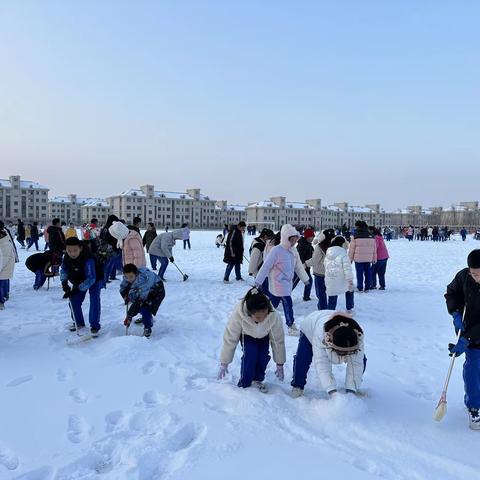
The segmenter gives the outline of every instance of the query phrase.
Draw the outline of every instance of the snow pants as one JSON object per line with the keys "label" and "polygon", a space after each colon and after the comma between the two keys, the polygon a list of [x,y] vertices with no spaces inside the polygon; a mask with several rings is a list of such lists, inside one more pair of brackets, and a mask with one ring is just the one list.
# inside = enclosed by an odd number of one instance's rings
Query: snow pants
{"label": "snow pants", "polygon": [[43,286],[46,280],[46,277],[44,272],[43,269],[40,269],[35,272],[35,281],[33,287],[36,291],[37,290]]}
{"label": "snow pants", "polygon": [[379,260],[373,265],[372,270],[372,281],[371,285],[374,289],[377,284],[377,274],[378,276],[379,284],[381,288],[385,288],[385,277],[388,259],[382,259],[384,260]]}
{"label": "snow pants", "polygon": [[[89,289],[90,304],[89,311],[89,323],[91,328],[96,329],[100,329],[100,325],[101,303],[100,299],[101,281],[96,281]],[[87,292],[79,291],[70,298],[71,313],[72,315],[72,320],[76,322],[77,326],[81,327],[85,326],[84,316],[82,310],[82,305],[85,299]]]}
{"label": "snow pants", "polygon": [[318,310],[327,310],[327,299],[325,283],[325,276],[314,275],[314,282],[316,295],[318,300],[317,307]]}
{"label": "snow pants", "polygon": [[269,335],[259,339],[247,335],[243,335],[241,339],[243,350],[243,354],[241,362],[241,372],[238,386],[244,388],[250,387],[253,381],[257,381],[262,382],[265,377],[265,371],[270,360],[269,349]]}
{"label": "snow pants", "polygon": [[286,323],[288,327],[291,327],[294,322],[293,302],[291,296],[277,297],[270,293],[269,297],[274,308],[277,308],[281,301],[286,319]]}
{"label": "snow pants", "polygon": [[[306,271],[309,278],[310,279],[308,284],[304,286],[304,289],[303,298],[310,298],[310,296],[313,284],[313,280],[310,271],[310,269],[307,269]],[[300,278],[296,275],[298,274],[294,274],[292,291],[293,290],[294,290],[300,281]]]}
{"label": "snow pants", "polygon": [[357,287],[359,291],[371,289],[371,264],[368,262],[355,262],[356,275],[357,279]]}
{"label": "snow pants", "polygon": [[[345,296],[346,310],[352,310],[354,307],[354,292],[347,291],[346,293],[345,291]],[[328,309],[331,310],[336,310],[338,296],[329,296],[328,299]]]}
{"label": "snow pants", "polygon": [[312,345],[306,336],[301,331],[296,354],[294,355],[293,366],[293,377],[291,383],[291,387],[299,388],[303,390],[306,384],[307,375],[311,365],[313,357],[313,350]]}
{"label": "snow pants", "polygon": [[465,361],[463,367],[464,388],[465,392],[464,401],[467,408],[475,408],[480,409],[480,349],[472,348],[467,348],[465,355]]}

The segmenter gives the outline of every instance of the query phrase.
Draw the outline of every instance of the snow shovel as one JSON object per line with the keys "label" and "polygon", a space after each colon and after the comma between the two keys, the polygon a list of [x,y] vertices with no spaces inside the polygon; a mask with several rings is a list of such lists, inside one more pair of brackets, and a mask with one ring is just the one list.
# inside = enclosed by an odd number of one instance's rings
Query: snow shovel
{"label": "snow shovel", "polygon": [[186,281],[189,277],[188,275],[183,273],[174,261],[173,264],[177,269],[179,271],[183,278],[183,281]]}
{"label": "snow shovel", "polygon": [[[126,325],[126,331],[125,335],[128,336],[129,330],[129,326],[131,325]],[[126,317],[128,314],[129,304],[127,304],[129,303],[125,304],[126,310]]]}
{"label": "snow shovel", "polygon": [[[453,353],[448,371],[444,387],[440,399],[436,408],[434,412],[433,417],[435,421],[439,422],[443,419],[446,414],[447,410],[447,398],[446,400],[447,391],[451,375],[456,357]],[[462,332],[460,329],[457,336],[457,343],[460,338]]]}

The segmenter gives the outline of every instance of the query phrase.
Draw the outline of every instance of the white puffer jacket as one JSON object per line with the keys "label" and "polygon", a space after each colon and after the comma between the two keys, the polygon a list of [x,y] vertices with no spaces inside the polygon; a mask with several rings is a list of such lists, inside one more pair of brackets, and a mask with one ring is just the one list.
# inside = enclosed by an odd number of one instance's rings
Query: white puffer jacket
{"label": "white puffer jacket", "polygon": [[300,324],[300,330],[305,335],[312,345],[313,353],[313,359],[320,383],[323,389],[329,392],[337,388],[336,381],[332,371],[332,365],[346,363],[345,388],[356,392],[360,387],[363,379],[364,361],[364,344],[362,335],[359,344],[360,350],[353,355],[340,356],[331,349],[326,347],[324,343],[325,334],[324,329],[324,324],[334,316],[339,315],[351,318],[344,313],[330,310],[322,310],[311,314],[304,318]]}
{"label": "white puffer jacket", "polygon": [[275,311],[269,314],[263,322],[257,323],[249,316],[242,301],[235,307],[234,311],[226,325],[224,333],[224,343],[220,359],[221,363],[230,364],[233,359],[236,347],[243,335],[247,335],[259,339],[268,336],[272,347],[273,358],[275,363],[283,365],[286,360],[285,340],[282,320],[279,314]]}
{"label": "white puffer jacket", "polygon": [[336,296],[341,295],[350,290],[351,281],[353,283],[353,275],[351,263],[346,250],[343,247],[335,246],[327,249],[325,260],[325,283],[327,296]]}
{"label": "white puffer jacket", "polygon": [[15,252],[15,247],[8,233],[2,238],[0,238],[0,280],[4,280],[11,279],[13,276],[14,269],[16,257]]}

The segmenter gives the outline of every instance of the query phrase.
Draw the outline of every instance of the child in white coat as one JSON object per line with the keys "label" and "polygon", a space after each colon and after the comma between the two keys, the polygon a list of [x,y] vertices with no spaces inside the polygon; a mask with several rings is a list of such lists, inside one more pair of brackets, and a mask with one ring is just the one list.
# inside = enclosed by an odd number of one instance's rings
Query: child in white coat
{"label": "child in white coat", "polygon": [[228,372],[228,365],[232,362],[237,344],[241,343],[243,351],[240,379],[238,383],[239,387],[247,388],[252,385],[259,389],[263,394],[269,390],[264,383],[265,371],[270,360],[269,345],[272,345],[273,358],[276,364],[276,377],[283,382],[284,376],[283,366],[286,360],[285,340],[281,317],[272,307],[268,298],[256,288],[252,288],[247,293],[245,297],[236,307],[225,328],[224,335],[224,341],[220,359],[220,367],[217,378],[222,379]]}
{"label": "child in white coat", "polygon": [[326,253],[325,260],[325,281],[326,293],[328,297],[328,310],[336,310],[338,295],[345,295],[347,313],[353,313],[354,304],[353,277],[351,262],[347,252],[348,247],[348,243],[343,236],[337,236],[332,241]]}
{"label": "child in white coat", "polygon": [[314,361],[318,377],[322,388],[330,395],[337,392],[337,385],[332,370],[332,365],[346,363],[345,389],[347,393],[356,393],[361,385],[366,364],[366,359],[364,351],[363,331],[357,322],[349,315],[336,311],[325,310],[311,313],[301,323],[301,332],[296,354],[294,358],[292,386],[292,396],[296,398],[302,395],[307,381],[307,376],[312,360]]}

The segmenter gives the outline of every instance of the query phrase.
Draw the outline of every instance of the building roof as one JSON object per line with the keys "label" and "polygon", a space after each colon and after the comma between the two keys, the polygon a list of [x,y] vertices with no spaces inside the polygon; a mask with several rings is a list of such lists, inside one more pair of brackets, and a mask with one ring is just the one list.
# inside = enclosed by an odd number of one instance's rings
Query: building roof
{"label": "building roof", "polygon": [[368,207],[354,206],[348,206],[348,212],[355,213],[376,213],[375,210],[372,209]]}
{"label": "building roof", "polygon": [[242,205],[227,205],[226,208],[226,210],[235,211],[239,211],[244,212],[246,208],[246,206]]}
{"label": "building roof", "polygon": [[[71,203],[71,199],[67,196],[56,196],[49,200],[49,203]],[[82,205],[93,200],[98,200],[97,198],[91,197],[76,197],[76,202],[74,202],[78,205]]]}
{"label": "building roof", "polygon": [[316,209],[312,206],[304,202],[286,202],[286,208],[295,209],[307,209],[314,210]]}
{"label": "building roof", "polygon": [[[178,199],[193,200],[193,197],[192,197],[186,193],[180,192],[155,191],[154,191],[154,197],[157,198]],[[132,188],[125,191],[115,196],[127,197],[125,196],[146,197],[145,193],[140,189],[136,189]],[[199,197],[203,200],[209,200],[207,196],[202,195]]]}
{"label": "building roof", "polygon": [[103,207],[107,208],[111,206],[110,205],[106,200],[98,198],[90,198],[86,203],[82,205],[82,208],[86,207]]}
{"label": "building roof", "polygon": [[[20,188],[25,189],[29,188],[30,189],[38,189],[49,190],[48,188],[36,182],[35,182],[28,180],[20,180]],[[0,187],[7,188],[12,188],[12,186],[10,180],[2,179],[0,179]]]}
{"label": "building roof", "polygon": [[261,202],[256,202],[248,205],[246,208],[279,208],[279,206],[274,203],[270,201],[259,201]]}
{"label": "building roof", "polygon": [[322,208],[335,212],[343,212],[343,210],[339,207],[335,205],[331,205]]}

